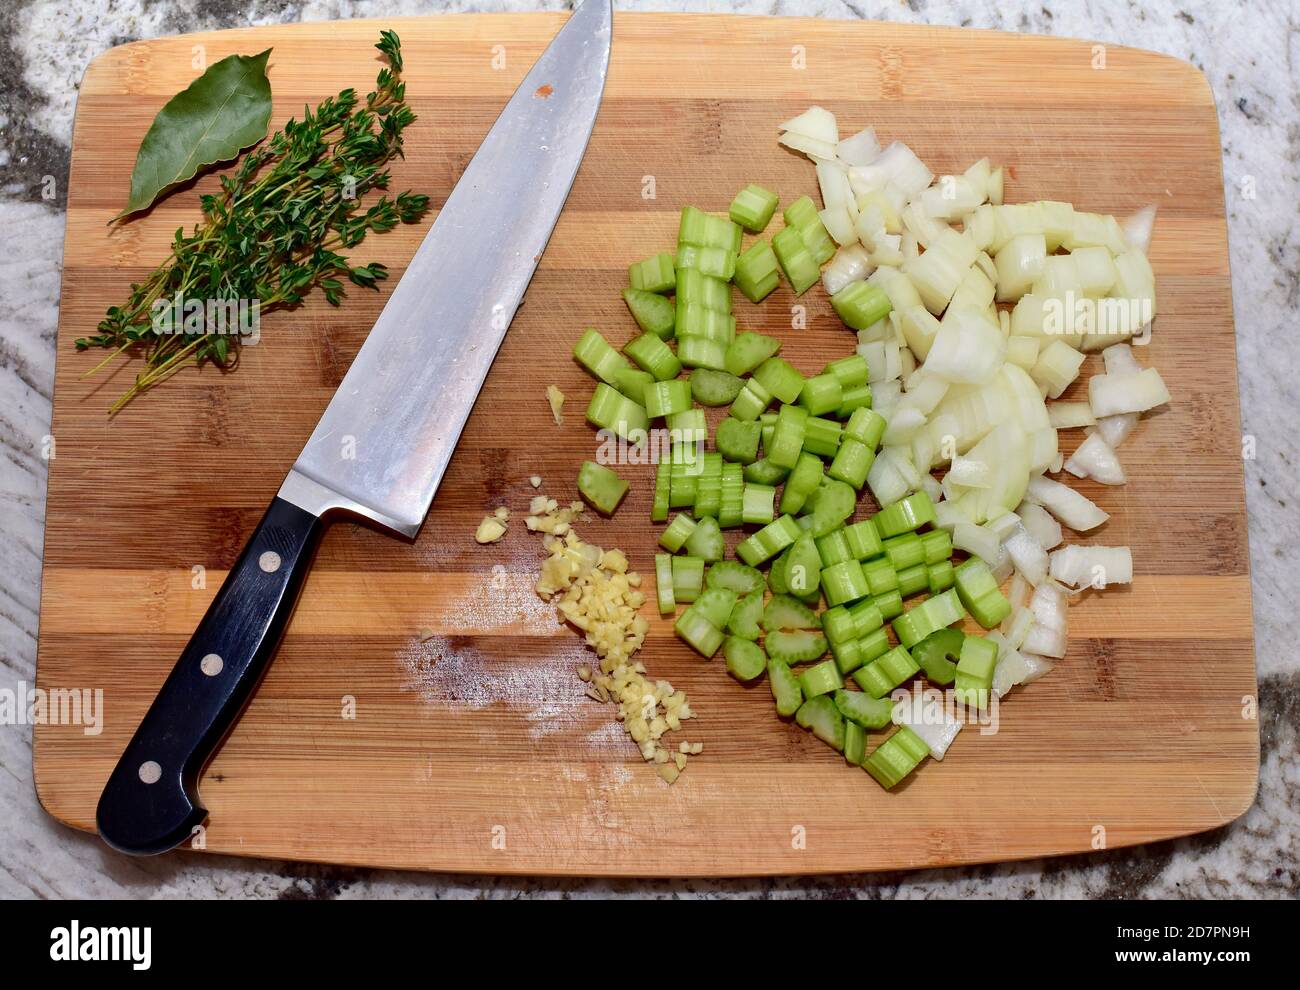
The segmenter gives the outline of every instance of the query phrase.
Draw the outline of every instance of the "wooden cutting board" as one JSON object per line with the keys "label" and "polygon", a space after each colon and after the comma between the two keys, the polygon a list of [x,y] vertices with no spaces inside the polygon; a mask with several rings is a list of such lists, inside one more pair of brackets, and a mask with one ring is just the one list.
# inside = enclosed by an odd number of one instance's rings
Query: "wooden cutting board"
{"label": "wooden cutting board", "polygon": [[[409,545],[352,524],[330,531],[277,660],[245,716],[201,781],[208,851],[381,866],[513,874],[724,875],[869,870],[1012,859],[1136,843],[1209,829],[1242,814],[1254,797],[1258,752],[1246,523],[1219,141],[1212,92],[1191,65],[1146,51],[1008,34],[810,20],[619,14],[605,102],[574,190],[418,540]],[[687,690],[700,717],[683,736],[707,747],[671,789],[640,761],[606,708],[586,699],[574,672],[583,650],[529,591],[541,548],[519,523],[496,548],[476,547],[471,533],[489,505],[525,509],[534,473],[555,496],[573,498],[576,466],[594,447],[581,415],[592,384],[567,355],[581,328],[594,324],[619,344],[634,331],[619,295],[627,264],[671,245],[683,203],[721,212],[741,185],[756,180],[789,198],[816,191],[811,165],[776,146],[775,124],[816,101],[836,111],[845,134],[867,124],[910,144],[936,172],[958,170],[984,154],[1008,166],[1007,201],[1051,198],[1122,216],[1152,201],[1161,208],[1151,251],[1161,306],[1154,340],[1142,357],[1160,368],[1175,401],[1145,421],[1120,452],[1131,480],[1121,489],[1075,484],[1114,515],[1093,541],[1133,546],[1138,574],[1131,588],[1088,597],[1070,611],[1070,653],[1055,672],[1007,700],[996,735],[967,730],[942,763],[929,762],[910,784],[889,795],[810,736],[775,719],[766,683],[746,689],[681,645],[657,616],[643,656],[651,672]],[[563,20],[562,15],[449,16],[272,27],[161,39],[118,47],[93,62],[80,90],[69,198],[39,650],[39,686],[104,689],[105,729],[95,736],[76,726],[38,726],[35,775],[42,804],[62,822],[91,829],[98,793],[125,743],[349,364],[388,294],[356,291],[338,311],[316,298],[296,312],[270,314],[236,374],[186,373],[112,420],[104,414],[135,368],[81,380],[95,361],[72,344],[164,256],[173,230],[196,219],[196,192],[217,189],[212,175],[115,231],[104,224],[123,205],[136,146],[159,106],[194,77],[196,45],[211,59],[272,46],[273,126],[343,86],[370,87],[379,28],[394,27],[404,40],[410,100],[419,114],[394,186],[423,188],[441,203],[498,111]],[[792,298],[784,287],[761,308],[736,299],[741,327],[784,336],[787,356],[806,371],[853,348],[819,287],[806,295],[807,329],[790,329]],[[643,466],[617,519],[580,527],[589,540],[624,547],[639,570],[652,573],[651,470]],[[425,227],[374,238],[357,254],[402,272]],[[555,382],[571,397],[563,428],[552,426],[543,390]]]}

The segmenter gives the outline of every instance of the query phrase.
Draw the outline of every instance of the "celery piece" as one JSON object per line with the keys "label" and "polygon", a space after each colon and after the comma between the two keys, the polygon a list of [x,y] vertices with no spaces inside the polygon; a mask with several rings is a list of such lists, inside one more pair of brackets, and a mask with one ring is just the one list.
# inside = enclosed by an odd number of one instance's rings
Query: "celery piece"
{"label": "celery piece", "polygon": [[728,405],[734,401],[745,384],[741,379],[726,372],[703,368],[697,368],[691,372],[689,378],[692,395],[695,401],[703,406],[714,407]]}
{"label": "celery piece", "polygon": [[957,671],[956,662],[960,657],[962,647],[966,637],[959,629],[944,628],[934,632],[924,638],[911,649],[911,655],[932,682],[941,686],[952,685]]}
{"label": "celery piece", "polygon": [[784,662],[769,657],[768,668],[768,678],[778,714],[782,717],[791,717],[799,711],[803,703],[802,691],[798,679]]}
{"label": "celery piece", "polygon": [[682,243],[678,248],[675,258],[675,265],[678,270],[679,282],[681,270],[694,269],[706,276],[729,281],[734,275],[737,253],[727,248],[704,247]]}
{"label": "celery piece", "polygon": [[809,699],[800,706],[795,715],[797,724],[812,731],[814,735],[838,751],[844,751],[845,731],[844,720],[830,697],[824,694]]}
{"label": "celery piece", "polygon": [[[871,600],[864,600],[849,606],[848,610],[855,623],[856,635],[860,639],[865,638],[883,628],[885,619],[879,607]],[[870,659],[880,654],[876,653]]]}
{"label": "celery piece", "polygon": [[664,381],[676,378],[681,373],[682,367],[676,355],[666,343],[651,331],[635,338],[624,346],[624,353],[644,371],[650,373],[656,381]]}
{"label": "celery piece", "polygon": [[852,412],[844,429],[845,436],[858,440],[874,452],[880,445],[887,423],[880,414],[869,408],[861,408]]}
{"label": "celery piece", "polygon": [[743,520],[743,497],[744,483],[741,465],[733,463],[723,463],[718,521],[723,528],[731,528],[742,525]]}
{"label": "celery piece", "polygon": [[928,589],[928,575],[927,566],[923,563],[919,563],[911,567],[898,570],[899,592],[902,597],[906,598]]}
{"label": "celery piece", "polygon": [[824,466],[821,460],[813,454],[801,451],[796,462],[787,479],[783,490],[780,508],[783,513],[797,513],[803,508],[808,498],[820,485],[824,472]]}
{"label": "celery piece", "polygon": [[644,438],[649,422],[647,410],[604,382],[597,385],[586,412],[586,419],[598,428],[605,429],[630,442],[638,442]]}
{"label": "celery piece", "polygon": [[913,493],[885,507],[873,517],[882,537],[887,538],[914,531],[924,525],[934,523],[936,519],[934,505],[929,495],[924,490]]}
{"label": "celery piece", "polygon": [[836,413],[837,418],[848,419],[852,413],[862,408],[871,409],[873,401],[872,390],[869,384],[844,389],[840,406]]}
{"label": "celery piece", "polygon": [[588,328],[574,345],[573,356],[582,366],[598,379],[610,385],[615,385],[614,375],[618,370],[629,367],[627,360],[612,347],[598,331],[593,328]]}
{"label": "celery piece", "polygon": [[668,463],[661,461],[656,468],[655,484],[650,519],[654,522],[661,522],[666,521],[669,509],[670,487],[670,473]]}
{"label": "celery piece", "polygon": [[835,244],[826,229],[810,197],[804,196],[789,205],[782,214],[787,224],[797,229],[800,237],[815,262],[819,265],[828,261],[834,256],[836,249]]}
{"label": "celery piece", "polygon": [[577,481],[579,491],[585,500],[604,515],[612,515],[628,490],[630,484],[618,476],[616,472],[593,461],[584,461],[579,470]]}
{"label": "celery piece", "polygon": [[672,291],[676,285],[676,277],[674,265],[674,255],[670,252],[663,252],[629,266],[629,284],[631,288],[648,292],[663,293]]}
{"label": "celery piece", "polygon": [[868,384],[869,376],[869,368],[866,360],[861,354],[854,354],[847,357],[835,360],[827,364],[823,371],[824,375],[829,374],[836,378],[840,385],[842,390],[857,388]]}
{"label": "celery piece", "polygon": [[732,221],[752,233],[758,233],[765,229],[773,215],[779,200],[776,194],[759,185],[751,183],[737,193],[729,208],[729,216]]}
{"label": "celery piece", "polygon": [[699,479],[703,469],[702,461],[695,444],[675,445],[670,453],[670,508],[688,508],[693,506],[696,499]]}
{"label": "celery piece", "polygon": [[827,609],[821,616],[821,626],[831,645],[856,641],[858,637],[857,628],[857,623],[850,611],[845,606],[837,606]]}
{"label": "celery piece", "polygon": [[773,464],[765,458],[760,459],[743,467],[743,474],[746,482],[770,485],[774,486],[786,480],[791,472],[787,469]]}
{"label": "celery piece", "polygon": [[703,456],[702,470],[698,478],[693,514],[698,521],[706,517],[718,517],[721,507],[722,463],[721,455],[715,452],[705,452]]}
{"label": "celery piece", "polygon": [[921,535],[925,562],[929,565],[947,561],[951,558],[953,550],[950,534],[944,530],[933,530]]}
{"label": "celery piece", "polygon": [[723,649],[727,670],[733,677],[742,682],[749,682],[761,676],[767,667],[768,659],[762,648],[757,644],[748,640],[730,635],[724,642]]}
{"label": "celery piece", "polygon": [[865,758],[867,739],[866,731],[857,724],[846,719],[844,724],[845,730],[845,741],[843,750],[846,762],[855,766],[860,766]]}
{"label": "celery piece", "polygon": [[840,689],[835,692],[834,699],[837,708],[847,720],[863,729],[876,730],[883,729],[891,723],[893,703],[887,698],[874,698],[865,692]]}
{"label": "celery piece", "polygon": [[797,227],[786,227],[772,237],[772,248],[786,278],[790,283],[796,295],[801,295],[820,280],[820,272],[819,263],[809,250]]}
{"label": "celery piece", "polygon": [[843,432],[840,424],[831,419],[815,416],[809,416],[806,422],[803,446],[806,451],[825,457],[834,457],[841,444]]}
{"label": "celery piece", "polygon": [[725,248],[729,249],[734,245],[736,236],[736,225],[728,219],[720,218],[704,212],[693,206],[688,205],[682,209],[680,219],[678,234],[678,243],[706,247]]}
{"label": "celery piece", "polygon": [[627,288],[621,293],[635,321],[641,329],[661,340],[670,338],[674,335],[675,325],[675,305],[672,300],[653,292],[631,288]]}
{"label": "celery piece", "polygon": [[787,404],[794,403],[802,391],[805,379],[793,366],[779,356],[769,357],[753,371],[753,379],[763,386],[765,390],[781,402]]}
{"label": "celery piece", "polygon": [[698,525],[692,517],[683,513],[679,513],[659,536],[659,545],[671,553],[677,553],[685,544],[687,539]]}
{"label": "celery piece", "polygon": [[685,603],[695,602],[703,588],[703,576],[705,563],[702,559],[686,556],[674,556],[671,561],[674,596],[678,602]]}
{"label": "celery piece", "polygon": [[883,546],[887,557],[891,565],[897,572],[924,562],[924,548],[918,535],[912,532],[908,532],[883,540]]}
{"label": "celery piece", "polygon": [[812,599],[817,602],[821,585],[822,564],[813,536],[809,533],[804,533],[794,542],[786,553],[783,563],[783,577],[789,592],[802,600]]}
{"label": "celery piece", "polygon": [[774,506],[775,494],[775,487],[746,483],[743,491],[742,502],[742,522],[746,524],[766,524],[773,521],[775,514]]}
{"label": "celery piece", "polygon": [[672,557],[668,554],[655,554],[656,591],[658,608],[661,616],[666,616],[674,613],[676,606],[672,577]]}
{"label": "celery piece", "polygon": [[869,663],[889,652],[892,647],[888,635],[888,630],[883,626],[858,640],[858,645],[862,663]]}
{"label": "celery piece", "polygon": [[886,621],[891,620],[903,613],[902,599],[897,589],[873,596],[872,601]]}
{"label": "celery piece", "polygon": [[971,557],[954,569],[954,583],[962,603],[979,624],[987,630],[999,624],[1011,611],[1010,603],[1001,592],[987,564],[981,558]]}
{"label": "celery piece", "polygon": [[771,401],[771,395],[756,381],[751,379],[746,382],[729,410],[729,415],[737,420],[749,422],[757,420]]}
{"label": "celery piece", "polygon": [[861,569],[866,581],[869,594],[874,597],[896,591],[898,587],[897,572],[888,559],[883,557],[862,562]]}
{"label": "celery piece", "polygon": [[845,527],[844,533],[851,556],[859,560],[865,560],[880,554],[883,550],[883,544],[874,523],[869,519],[864,519]]}
{"label": "celery piece", "polygon": [[737,335],[727,350],[726,359],[726,369],[729,373],[739,376],[749,373],[780,350],[781,343],[780,339],[748,331]]}
{"label": "celery piece", "polygon": [[693,607],[713,625],[720,630],[724,629],[737,600],[736,593],[724,588],[705,588],[698,596]]}
{"label": "celery piece", "polygon": [[733,280],[744,296],[754,303],[759,303],[779,286],[778,265],[776,257],[768,241],[760,240],[752,245],[737,258]]}
{"label": "celery piece", "polygon": [[842,401],[842,387],[838,378],[830,374],[822,374],[807,378],[804,382],[799,398],[799,404],[808,410],[811,415],[818,416],[837,411]]}
{"label": "celery piece", "polygon": [[721,561],[725,551],[725,542],[718,521],[710,516],[701,517],[685,542],[685,548],[688,555],[698,557],[707,562]]}
{"label": "celery piece", "polygon": [[791,515],[783,515],[738,544],[736,548],[737,555],[747,564],[755,566],[770,558],[794,543],[802,531]]}
{"label": "celery piece", "polygon": [[783,405],[780,410],[770,443],[765,443],[765,456],[772,463],[778,466],[793,469],[798,462],[803,444],[805,427],[809,417],[806,410],[794,405]]}
{"label": "celery piece", "polygon": [[688,337],[701,337],[728,347],[734,336],[731,315],[724,311],[709,308],[697,303],[679,302],[676,309],[675,320],[675,332],[679,340]]}
{"label": "celery piece", "polygon": [[865,330],[888,315],[892,307],[886,293],[879,286],[866,281],[852,282],[831,297],[832,307],[846,325],[855,330]]}
{"label": "celery piece", "polygon": [[715,438],[716,447],[726,460],[743,464],[753,463],[757,457],[761,428],[758,422],[746,422],[728,416],[718,423]]}
{"label": "celery piece", "polygon": [[853,674],[853,678],[861,689],[875,698],[882,698],[921,670],[906,648],[900,645],[895,647],[858,670]]}
{"label": "celery piece", "polygon": [[827,478],[810,497],[804,512],[811,511],[834,521],[837,525],[852,515],[856,507],[858,494],[852,487],[843,482]]}
{"label": "celery piece", "polygon": [[747,595],[764,588],[764,578],[761,571],[735,561],[724,560],[715,563],[710,567],[706,575],[707,586],[711,588],[724,588],[732,591],[739,595]]}
{"label": "celery piece", "polygon": [[821,623],[816,613],[795,598],[784,594],[777,594],[770,599],[764,608],[762,622],[763,628],[768,631],[803,629],[817,630],[821,628]]}
{"label": "celery piece", "polygon": [[824,655],[828,648],[828,644],[822,632],[812,630],[776,630],[766,633],[765,644],[769,656],[790,665],[812,661]]}
{"label": "celery piece", "polygon": [[760,634],[759,621],[763,608],[763,592],[761,588],[757,591],[746,595],[737,601],[728,620],[726,631],[730,634],[748,640],[757,640]]}
{"label": "celery piece", "polygon": [[954,584],[954,569],[950,560],[945,560],[927,566],[928,589],[932,596],[952,588]]}
{"label": "celery piece", "polygon": [[694,368],[707,368],[713,370],[723,370],[725,365],[726,343],[699,336],[687,336],[678,340],[677,357],[684,366]]}
{"label": "celery piece", "polygon": [[874,452],[861,442],[850,437],[842,441],[827,471],[830,477],[843,481],[860,491],[876,458]]}
{"label": "celery piece", "polygon": [[638,368],[624,367],[614,372],[614,387],[621,393],[640,405],[644,406],[645,400],[645,388],[656,380],[654,376],[649,373]]}
{"label": "celery piece", "polygon": [[810,699],[821,695],[825,695],[842,689],[843,681],[834,660],[830,659],[817,664],[800,674],[800,685],[806,698]]}
{"label": "celery piece", "polygon": [[967,636],[962,644],[959,658],[956,668],[955,685],[956,697],[965,704],[982,710],[987,708],[999,649],[996,643],[983,637]]}
{"label": "celery piece", "polygon": [[[724,635],[709,620],[692,605],[682,612],[674,624],[674,632],[705,658],[712,657],[722,645]],[[682,559],[676,558],[674,563]]]}
{"label": "celery piece", "polygon": [[831,643],[831,650],[840,674],[847,676],[860,667],[866,662],[864,658],[860,642],[856,640],[849,640],[839,643]]}
{"label": "celery piece", "polygon": [[848,539],[844,528],[840,528],[815,539],[816,544],[823,567],[857,558],[850,550]]}
{"label": "celery piece", "polygon": [[686,380],[673,379],[664,381],[657,381],[646,388],[646,400],[645,413],[652,418],[685,411],[691,407],[690,385]]}
{"label": "celery piece", "polygon": [[863,768],[886,789],[891,789],[911,773],[929,754],[929,747],[915,732],[906,726],[899,726],[898,730],[887,739],[863,761]]}
{"label": "celery piece", "polygon": [[694,269],[684,269],[677,274],[677,284],[676,297],[678,306],[694,307],[730,314],[732,308],[730,289],[727,282],[721,279],[704,275]]}
{"label": "celery piece", "polygon": [[821,579],[828,605],[835,606],[862,598],[869,593],[869,588],[861,563],[851,559],[822,568]]}

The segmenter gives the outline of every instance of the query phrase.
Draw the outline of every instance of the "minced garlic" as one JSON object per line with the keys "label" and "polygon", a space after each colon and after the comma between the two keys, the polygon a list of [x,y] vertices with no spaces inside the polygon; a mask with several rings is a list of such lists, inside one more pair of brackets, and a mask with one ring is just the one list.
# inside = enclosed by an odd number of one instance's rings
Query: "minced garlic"
{"label": "minced garlic", "polygon": [[556,425],[562,425],[563,421],[562,416],[562,409],[566,398],[563,392],[556,386],[552,384],[547,386],[546,395]]}
{"label": "minced garlic", "polygon": [[572,528],[572,521],[584,507],[580,501],[561,508],[555,500],[539,494],[531,500],[525,523],[530,531],[542,533],[548,553],[535,588],[541,598],[555,603],[561,620],[579,630],[600,661],[597,670],[583,664],[578,670],[579,679],[588,684],[586,695],[594,700],[618,705],[616,716],[647,762],[654,764],[660,777],[670,784],[676,780],[688,757],[702,751],[702,744],[681,743],[673,754],[661,740],[693,715],[686,695],[664,680],[649,680],[643,664],[632,657],[644,642],[650,623],[638,613],[645,600],[640,575],[629,570],[628,558],[620,549],[605,550],[583,542]]}
{"label": "minced garlic", "polygon": [[507,527],[504,520],[495,515],[485,516],[475,532],[475,540],[480,544],[487,544],[496,542],[506,533]]}

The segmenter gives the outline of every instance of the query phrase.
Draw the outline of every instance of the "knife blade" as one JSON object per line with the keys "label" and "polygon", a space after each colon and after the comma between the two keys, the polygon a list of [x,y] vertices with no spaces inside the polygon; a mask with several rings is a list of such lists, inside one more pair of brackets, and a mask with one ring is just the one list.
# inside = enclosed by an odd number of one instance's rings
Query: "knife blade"
{"label": "knife blade", "polygon": [[275,652],[325,527],[339,515],[359,517],[404,537],[414,537],[427,514],[465,423],[567,198],[594,126],[608,68],[612,17],[611,0],[585,0],[543,52],[494,123],[436,218],[265,515],[254,531],[105,785],[95,816],[101,837],[114,848],[133,854],[161,853],[187,840],[208,816],[198,798],[198,778],[247,703]]}

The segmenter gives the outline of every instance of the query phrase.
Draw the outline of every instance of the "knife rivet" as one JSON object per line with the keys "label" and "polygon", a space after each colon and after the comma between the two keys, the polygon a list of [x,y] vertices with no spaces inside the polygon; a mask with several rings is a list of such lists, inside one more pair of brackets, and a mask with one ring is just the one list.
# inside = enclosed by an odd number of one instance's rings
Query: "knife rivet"
{"label": "knife rivet", "polygon": [[273,573],[279,569],[282,561],[280,555],[274,551],[265,551],[260,555],[258,563],[261,570],[267,573]]}
{"label": "knife rivet", "polygon": [[160,764],[155,761],[150,760],[142,763],[138,771],[139,777],[144,784],[153,784],[159,781],[161,777],[162,771]]}
{"label": "knife rivet", "polygon": [[221,673],[224,666],[224,662],[221,656],[214,653],[206,654],[201,660],[200,667],[203,673],[209,677],[213,677]]}

